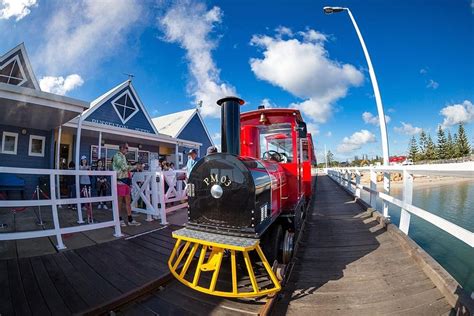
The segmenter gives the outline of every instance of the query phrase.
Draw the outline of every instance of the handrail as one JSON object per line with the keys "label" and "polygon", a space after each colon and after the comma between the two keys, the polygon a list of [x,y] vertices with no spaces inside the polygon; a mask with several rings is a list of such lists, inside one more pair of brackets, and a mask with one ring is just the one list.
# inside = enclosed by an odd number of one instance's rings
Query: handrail
{"label": "handrail", "polygon": [[[54,228],[45,230],[16,232],[0,233],[0,240],[12,240],[43,237],[50,236],[56,236],[57,242],[57,249],[66,249],[62,239],[62,234],[74,233],[109,227],[115,227],[114,236],[119,237],[123,236],[121,232],[117,196],[117,177],[116,172],[112,171],[65,170],[52,169],[19,168],[11,167],[0,167],[0,173],[40,175],[49,175],[50,198],[38,200],[0,200],[0,208],[7,207],[13,208],[18,207],[45,206],[51,206],[53,222]],[[97,176],[106,176],[111,178],[111,195],[103,197],[81,197],[80,195],[75,198],[66,198],[62,199],[56,192],[58,183],[59,175],[66,175],[78,177],[82,175]],[[78,208],[78,223],[84,223],[82,217],[81,204],[86,203],[106,202],[111,200],[112,206],[113,220],[105,222],[69,227],[61,227],[58,214],[58,205],[71,204],[77,204]]]}
{"label": "handrail", "polygon": [[[474,233],[426,210],[411,204],[413,192],[413,175],[431,175],[452,176],[470,178],[474,178],[474,163],[466,163],[462,164],[451,164],[419,166],[384,166],[352,168],[332,168],[326,169],[326,173],[340,185],[344,187],[358,198],[360,198],[360,189],[370,193],[370,203],[372,208],[376,209],[376,200],[377,198],[401,208],[401,213],[399,227],[402,232],[408,234],[410,222],[410,214],[413,214],[455,237],[471,247],[474,247]],[[386,193],[377,191],[375,182],[377,172],[389,173],[398,172],[403,172],[403,200],[398,199]],[[360,171],[369,171],[371,182],[369,187],[360,184]],[[351,180],[354,172],[356,176],[356,181]],[[388,211],[384,214],[387,218]],[[354,184],[354,189],[351,188]]]}

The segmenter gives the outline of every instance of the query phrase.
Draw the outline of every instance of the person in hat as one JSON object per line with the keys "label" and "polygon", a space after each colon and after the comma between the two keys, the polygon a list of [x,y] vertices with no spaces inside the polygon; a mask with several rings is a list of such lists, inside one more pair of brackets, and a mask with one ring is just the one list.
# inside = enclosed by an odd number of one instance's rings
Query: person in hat
{"label": "person in hat", "polygon": [[186,177],[189,178],[190,173],[192,169],[197,161],[197,150],[195,149],[191,149],[188,153],[188,160],[186,166]]}
{"label": "person in hat", "polygon": [[215,146],[211,146],[207,148],[207,154],[205,155],[208,155],[213,154],[218,152],[217,148]]}

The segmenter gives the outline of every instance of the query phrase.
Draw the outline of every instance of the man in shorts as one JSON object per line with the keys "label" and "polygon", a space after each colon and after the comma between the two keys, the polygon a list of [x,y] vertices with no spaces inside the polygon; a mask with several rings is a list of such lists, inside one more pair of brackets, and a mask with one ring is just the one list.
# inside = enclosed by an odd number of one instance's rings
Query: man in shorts
{"label": "man in shorts", "polygon": [[[128,221],[128,225],[133,226],[138,226],[142,224],[138,222],[132,217],[131,208],[131,188],[131,176],[130,171],[135,169],[139,169],[139,165],[136,167],[129,165],[125,155],[127,154],[128,150],[128,145],[129,144],[125,143],[119,146],[119,151],[114,155],[112,165],[113,170],[117,173],[117,192],[118,198],[119,210],[123,210],[122,204],[125,204],[125,207]],[[126,225],[122,217],[120,217],[121,226],[126,226]],[[122,211],[121,213],[126,213]]]}

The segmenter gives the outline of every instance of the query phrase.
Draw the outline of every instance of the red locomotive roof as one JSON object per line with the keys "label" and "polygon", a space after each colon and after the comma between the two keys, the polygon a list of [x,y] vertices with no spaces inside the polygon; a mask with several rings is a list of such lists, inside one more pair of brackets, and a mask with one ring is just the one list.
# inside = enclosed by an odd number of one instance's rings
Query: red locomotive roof
{"label": "red locomotive roof", "polygon": [[259,119],[263,112],[266,116],[275,118],[276,117],[280,117],[283,118],[277,121],[281,122],[289,122],[294,119],[285,119],[285,117],[292,117],[296,116],[296,121],[300,122],[304,121],[299,110],[295,109],[271,108],[273,109],[260,109],[247,112],[241,113],[241,121],[248,121],[254,119]]}

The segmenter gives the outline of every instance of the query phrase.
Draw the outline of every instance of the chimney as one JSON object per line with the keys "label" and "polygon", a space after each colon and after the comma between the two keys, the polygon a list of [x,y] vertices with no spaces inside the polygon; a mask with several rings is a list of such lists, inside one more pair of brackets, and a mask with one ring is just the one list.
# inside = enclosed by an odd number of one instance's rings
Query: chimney
{"label": "chimney", "polygon": [[246,102],[241,99],[236,97],[230,96],[231,97],[226,97],[217,101],[217,103],[221,108],[221,153],[228,153],[236,155],[240,155],[240,106]]}

